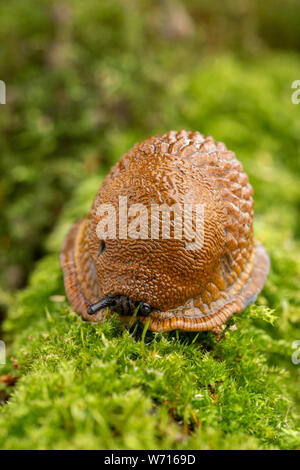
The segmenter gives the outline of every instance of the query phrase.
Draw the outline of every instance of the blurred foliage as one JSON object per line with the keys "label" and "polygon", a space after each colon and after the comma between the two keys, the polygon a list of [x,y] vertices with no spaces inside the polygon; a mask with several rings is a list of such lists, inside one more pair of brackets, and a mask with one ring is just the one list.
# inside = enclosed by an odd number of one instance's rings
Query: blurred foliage
{"label": "blurred foliage", "polygon": [[[44,254],[44,240],[65,204],[80,181],[92,173],[105,172],[113,162],[137,140],[171,128],[191,127],[223,139],[243,156],[260,148],[262,153],[260,164],[271,166],[270,158],[297,169],[299,125],[293,119],[297,111],[288,107],[290,81],[298,76],[297,60],[277,58],[272,62],[263,58],[271,48],[298,49],[300,44],[299,7],[296,0],[238,1],[210,1],[186,1],[114,0],[102,3],[97,0],[74,1],[43,0],[34,6],[30,0],[12,0],[0,4],[0,63],[1,79],[7,83],[7,104],[0,109],[1,182],[0,187],[1,216],[0,223],[0,262],[2,267],[0,280],[6,289],[23,286],[34,261]],[[207,62],[207,56],[222,54],[228,48],[247,59],[248,68],[230,58],[213,63]]]}

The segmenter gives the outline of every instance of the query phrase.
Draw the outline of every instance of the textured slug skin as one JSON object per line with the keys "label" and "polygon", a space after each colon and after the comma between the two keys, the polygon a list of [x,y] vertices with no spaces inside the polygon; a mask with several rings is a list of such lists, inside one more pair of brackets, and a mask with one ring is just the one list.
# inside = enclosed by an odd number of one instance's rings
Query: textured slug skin
{"label": "textured slug skin", "polygon": [[[61,263],[63,270],[67,295],[75,311],[93,321],[102,321],[105,311],[100,311],[93,318],[86,313],[87,306],[105,295],[123,295],[133,300],[148,302],[154,309],[150,316],[149,328],[153,330],[168,330],[177,329],[189,331],[208,330],[218,331],[225,321],[254,301],[262,288],[269,270],[269,260],[266,251],[253,237],[253,190],[241,165],[233,152],[227,150],[224,144],[215,142],[212,137],[205,137],[197,132],[170,132],[146,140],[136,145],[114,165],[99,189],[87,218],[75,223],[65,240],[61,253]],[[174,238],[174,232],[171,227],[170,239],[151,239],[149,219],[148,239],[120,239],[117,232],[117,238],[105,240],[105,249],[99,254],[100,241],[96,230],[101,217],[96,213],[100,204],[110,203],[115,207],[117,227],[119,222],[119,196],[127,196],[128,205],[142,203],[151,214],[151,204],[168,205],[189,203],[204,205],[204,240],[199,249],[187,250],[190,238],[185,236],[180,240]],[[147,317],[140,320],[147,322]]]}

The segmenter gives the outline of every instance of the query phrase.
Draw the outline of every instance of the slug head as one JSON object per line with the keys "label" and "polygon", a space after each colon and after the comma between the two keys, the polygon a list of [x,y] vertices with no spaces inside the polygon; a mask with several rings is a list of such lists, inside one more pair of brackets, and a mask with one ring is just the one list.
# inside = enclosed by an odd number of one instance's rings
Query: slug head
{"label": "slug head", "polygon": [[151,306],[144,302],[134,302],[130,299],[126,297],[122,296],[107,296],[102,299],[94,304],[90,305],[87,310],[88,315],[93,315],[97,313],[101,309],[108,307],[113,311],[121,315],[129,316],[137,314],[140,316],[149,316],[152,310]]}

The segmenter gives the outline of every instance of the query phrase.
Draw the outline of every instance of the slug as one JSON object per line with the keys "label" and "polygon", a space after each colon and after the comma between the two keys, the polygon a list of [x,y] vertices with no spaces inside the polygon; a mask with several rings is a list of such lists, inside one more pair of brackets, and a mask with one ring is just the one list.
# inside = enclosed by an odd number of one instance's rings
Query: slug
{"label": "slug", "polygon": [[67,296],[74,310],[90,321],[102,321],[107,313],[116,312],[124,322],[139,321],[144,324],[149,323],[149,329],[155,331],[181,330],[186,331],[198,331],[211,330],[220,335],[226,321],[234,314],[242,311],[255,300],[263,287],[269,270],[269,258],[264,248],[253,236],[253,190],[240,162],[232,151],[227,150],[225,145],[197,132],[171,131],[148,139],[135,145],[113,166],[100,187],[87,217],[74,223],[64,241],[60,256]]}

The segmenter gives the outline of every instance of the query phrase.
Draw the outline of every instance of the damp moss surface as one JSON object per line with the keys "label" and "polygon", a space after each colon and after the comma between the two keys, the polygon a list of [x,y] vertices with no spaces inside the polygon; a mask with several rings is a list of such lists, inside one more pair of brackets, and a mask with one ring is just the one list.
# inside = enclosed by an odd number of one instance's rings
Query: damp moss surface
{"label": "damp moss surface", "polygon": [[[2,327],[2,335],[7,344],[7,364],[0,367],[0,449],[300,449],[300,356],[296,342],[300,340],[300,183],[300,108],[291,103],[291,82],[300,75],[299,61],[296,56],[277,54],[246,62],[228,55],[208,60],[191,74],[180,74],[170,83],[167,93],[172,111],[164,101],[161,110],[165,130],[185,128],[200,131],[225,141],[241,160],[255,190],[256,213],[255,234],[268,250],[271,261],[271,271],[265,286],[256,303],[230,320],[219,342],[212,333],[152,333],[140,327],[125,329],[115,316],[100,324],[85,323],[72,310],[65,296],[58,255],[62,240],[73,220],[86,214],[103,176],[99,171],[82,178],[46,243],[47,254],[35,267],[28,286],[24,290],[5,300],[10,310]],[[132,133],[115,134],[116,146],[121,155],[134,141]]]}

